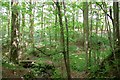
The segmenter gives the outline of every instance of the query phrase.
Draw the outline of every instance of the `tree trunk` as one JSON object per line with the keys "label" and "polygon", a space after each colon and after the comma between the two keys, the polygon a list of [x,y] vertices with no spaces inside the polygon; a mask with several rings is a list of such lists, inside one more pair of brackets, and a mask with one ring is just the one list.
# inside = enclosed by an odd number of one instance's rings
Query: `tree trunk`
{"label": "tree trunk", "polygon": [[[55,2],[56,6],[57,6],[59,19],[60,27],[61,37],[61,41],[62,47],[61,45],[63,56],[64,56],[64,60],[66,68],[66,70],[68,70],[67,67],[68,67],[67,64],[67,57],[65,49],[65,43],[64,30],[62,21],[62,17],[61,10],[59,2]],[[70,75],[68,75],[69,73],[69,71],[67,71],[67,76],[69,80]]]}
{"label": "tree trunk", "polygon": [[44,25],[43,24],[44,20],[43,15],[44,17],[43,12],[44,8],[44,4],[42,4],[42,9],[41,22],[41,38],[40,36],[41,39],[39,40],[44,41],[43,36],[44,38],[43,34],[44,36],[44,30],[43,32],[44,28],[43,30]]}
{"label": "tree trunk", "polygon": [[18,3],[16,0],[16,2],[13,0],[12,1],[11,3],[12,7],[12,17],[11,21],[12,19],[11,24],[12,22],[11,29],[11,47],[10,56],[10,60],[14,62],[15,63],[19,62],[18,61],[18,49],[19,51],[18,46],[19,40],[18,36],[19,34],[18,35],[19,31],[18,16],[18,12],[17,7]]}
{"label": "tree trunk", "polygon": [[[26,48],[25,45],[24,38],[24,34],[25,22],[25,13],[23,9],[22,11],[22,25],[21,23],[22,27],[21,25],[20,35],[21,33],[20,38],[20,47],[21,53],[19,55],[20,60],[21,59],[24,52]],[[23,1],[22,4],[23,8],[25,7],[25,3]]]}
{"label": "tree trunk", "polygon": [[[75,21],[74,13],[72,13],[72,17],[73,25],[73,32],[75,28],[74,22],[75,23],[74,19]],[[74,38],[74,35],[73,36]]]}
{"label": "tree trunk", "polygon": [[[9,46],[10,44],[9,45],[10,41],[10,28],[11,20],[10,22],[11,18],[11,13],[10,9],[11,11],[10,7],[8,8],[8,44]],[[10,47],[8,46],[8,51],[10,52]],[[11,6],[10,3],[11,2],[8,2],[8,3],[10,5],[8,6]]]}
{"label": "tree trunk", "polygon": [[90,5],[91,15],[90,24],[91,22],[90,27],[89,35],[90,33],[89,37],[90,35],[89,47],[90,47],[89,54],[89,66],[91,66],[91,57],[92,47],[91,49],[92,43],[92,27],[93,29],[92,25],[93,27],[92,22],[93,18],[92,20],[93,16],[92,6],[92,2]]}
{"label": "tree trunk", "polygon": [[97,15],[96,22],[96,36],[98,33],[98,29],[99,17],[98,13],[96,11],[96,17]]}
{"label": "tree trunk", "polygon": [[30,18],[30,29],[29,27],[30,31],[29,29],[30,35],[29,34],[30,42],[30,47],[33,48],[34,51],[34,35],[33,37],[34,33],[34,25],[33,27],[34,23],[34,13],[32,12],[34,12],[32,7],[33,3],[32,5],[32,0],[30,0],[30,16],[29,14]]}
{"label": "tree trunk", "polygon": [[85,37],[85,44],[84,42],[85,46],[86,58],[86,70],[87,72],[88,64],[89,64],[88,61],[88,56],[89,52],[88,47],[89,41],[88,40],[89,36],[89,32],[88,19],[88,2],[83,2],[83,16],[84,20],[83,18],[83,24],[85,32],[84,31]]}
{"label": "tree trunk", "polygon": [[[55,16],[55,41],[57,41],[57,15],[56,13]],[[57,9],[57,7],[55,10],[57,14]]]}
{"label": "tree trunk", "polygon": [[115,26],[113,26],[115,29],[115,34],[116,32],[115,37],[115,42],[117,45],[116,44],[117,47],[120,46],[120,39],[119,28],[120,30],[119,25],[119,3],[117,2],[113,2],[113,6],[114,16],[114,24],[113,25]]}
{"label": "tree trunk", "polygon": [[113,71],[114,70],[118,73],[113,75],[115,75],[116,78],[117,76],[119,79],[120,72],[120,63],[119,65],[120,57],[120,53],[119,55],[120,50],[119,39],[119,30],[118,32],[119,28],[119,16],[118,18],[119,14],[119,9],[118,11],[119,7],[118,2],[113,2],[113,12],[114,16],[113,23],[113,48],[111,53],[107,58],[103,60],[100,67],[103,68],[105,67],[105,63],[108,62],[110,66],[114,66],[114,67]]}
{"label": "tree trunk", "polygon": [[114,52],[113,50],[114,57],[117,62],[117,67],[118,75],[120,75],[120,63],[119,65],[120,57],[119,59],[120,55],[118,52],[115,51],[120,51],[120,40],[119,27],[119,2],[113,2],[113,12],[114,16],[113,23],[114,34],[113,32],[114,36],[115,40],[114,38],[115,43],[114,41],[115,45],[114,43]]}
{"label": "tree trunk", "polygon": [[67,70],[68,80],[72,79],[71,78],[70,63],[69,58],[69,34],[68,23],[66,15],[66,7],[64,1],[65,0],[63,0],[64,12],[65,19],[66,31],[66,37],[67,35],[66,44],[67,48],[66,55],[67,60],[66,58],[67,66]]}

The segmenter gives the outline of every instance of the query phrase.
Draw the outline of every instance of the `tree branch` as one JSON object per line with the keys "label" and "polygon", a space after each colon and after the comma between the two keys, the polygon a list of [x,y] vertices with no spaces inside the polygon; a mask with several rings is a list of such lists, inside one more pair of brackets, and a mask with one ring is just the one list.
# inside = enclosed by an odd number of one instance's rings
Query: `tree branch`
{"label": "tree branch", "polygon": [[103,11],[109,18],[110,16],[110,18],[112,21],[113,23],[113,20],[112,15],[107,14],[107,10],[106,12],[101,5],[97,2],[96,3]]}

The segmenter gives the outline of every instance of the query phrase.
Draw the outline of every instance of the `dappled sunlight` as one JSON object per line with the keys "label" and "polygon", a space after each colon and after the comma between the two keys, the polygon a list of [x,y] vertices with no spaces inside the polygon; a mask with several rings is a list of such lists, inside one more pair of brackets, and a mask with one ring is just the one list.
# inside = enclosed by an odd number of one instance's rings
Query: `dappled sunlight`
{"label": "dappled sunlight", "polygon": [[5,55],[8,55],[9,53],[10,52],[6,52]]}
{"label": "dappled sunlight", "polygon": [[85,60],[85,58],[78,58],[81,60]]}
{"label": "dappled sunlight", "polygon": [[37,78],[43,79],[41,78],[50,79],[65,79],[69,80],[74,79],[99,79],[106,78],[110,79],[119,78],[120,71],[119,61],[120,63],[120,42],[119,17],[119,13],[120,7],[118,2],[90,2],[85,2],[81,0],[75,0],[71,1],[61,0],[57,2],[57,0],[45,1],[36,0],[24,1],[13,1],[14,2],[8,1],[1,1],[0,17],[0,21],[2,21],[1,28],[0,27],[1,36],[0,40],[1,46],[2,58],[2,70],[0,73],[2,73],[2,78],[9,79],[16,79],[21,78],[19,79],[27,80]]}

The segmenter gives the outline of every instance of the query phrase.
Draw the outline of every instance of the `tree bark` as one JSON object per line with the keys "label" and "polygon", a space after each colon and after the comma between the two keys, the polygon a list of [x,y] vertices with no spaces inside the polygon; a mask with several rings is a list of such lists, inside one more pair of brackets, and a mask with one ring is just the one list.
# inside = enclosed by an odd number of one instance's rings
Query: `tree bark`
{"label": "tree bark", "polygon": [[85,44],[84,42],[85,46],[86,58],[86,71],[88,71],[88,68],[87,70],[88,67],[88,63],[89,65],[88,60],[89,49],[88,51],[89,48],[88,47],[89,41],[88,40],[89,36],[89,32],[88,19],[88,2],[83,2],[83,16],[84,20],[83,18],[83,24],[85,32],[84,31],[85,37]]}
{"label": "tree bark", "polygon": [[34,51],[34,35],[33,37],[34,33],[34,25],[33,27],[34,23],[34,16],[33,9],[32,4],[33,6],[32,1],[33,0],[30,0],[30,16],[29,14],[30,18],[30,25],[29,30],[30,28],[29,32],[30,32],[29,36],[30,40],[30,47],[33,48]]}
{"label": "tree bark", "polygon": [[120,51],[120,37],[119,30],[120,32],[119,28],[120,30],[119,25],[119,2],[113,2],[113,12],[114,16],[113,23],[114,34],[113,32],[114,36],[115,39],[113,40],[115,41],[114,44],[114,49],[113,53],[115,60],[116,62],[117,60],[117,67],[118,75],[120,75],[120,63],[119,65],[120,57],[119,59],[120,55],[120,54],[117,54],[119,53],[115,51]]}
{"label": "tree bark", "polygon": [[92,2],[90,5],[91,14],[90,25],[90,29],[89,34],[90,38],[89,47],[90,47],[89,54],[89,66],[91,66],[91,58],[92,46],[91,48],[92,42],[91,43],[92,39],[92,31],[93,27],[91,26],[93,26],[92,21],[93,15],[92,6]]}
{"label": "tree bark", "polygon": [[[25,30],[24,32],[25,24],[25,13],[23,9],[22,11],[22,25],[21,23],[22,27],[21,25],[20,36],[20,47],[21,53],[19,55],[20,60],[21,59],[24,52],[26,50],[24,38],[24,34]],[[25,4],[26,6],[25,2],[22,2],[22,8],[25,8]]]}
{"label": "tree bark", "polygon": [[19,62],[18,61],[18,53],[19,47],[18,49],[19,40],[18,36],[19,34],[18,35],[19,31],[18,16],[18,11],[17,8],[18,4],[17,0],[16,2],[13,0],[12,1],[11,3],[12,7],[12,17],[11,21],[12,19],[11,24],[12,22],[11,29],[11,47],[10,56],[10,60],[15,63]]}
{"label": "tree bark", "polygon": [[65,65],[67,72],[67,76],[69,80],[70,75],[69,74],[68,76],[69,72],[67,68],[68,67],[67,64],[67,57],[65,49],[65,43],[64,30],[62,21],[62,17],[60,5],[60,1],[59,3],[58,1],[54,3],[56,4],[58,10],[59,22],[60,26],[61,38],[61,42],[62,46],[60,47],[62,47],[62,51],[64,58]]}
{"label": "tree bark", "polygon": [[44,31],[43,33],[44,28],[43,30],[44,25],[43,24],[44,20],[43,15],[44,17],[43,12],[44,8],[44,4],[42,4],[42,9],[41,22],[41,41],[44,41],[43,36],[44,38]]}
{"label": "tree bark", "polygon": [[117,45],[115,46],[120,46],[120,36],[119,32],[120,34],[119,29],[120,29],[119,26],[119,3],[117,2],[113,2],[113,6],[114,16],[114,24],[113,25],[115,26],[113,26],[115,29],[115,34],[116,32],[115,38],[115,42]]}
{"label": "tree bark", "polygon": [[[10,8],[11,6],[9,1],[8,4],[10,7],[8,9],[8,43],[10,46],[9,42],[10,44],[10,30],[11,18],[11,10],[10,12],[11,9]],[[8,45],[8,50],[10,53],[10,47]]]}
{"label": "tree bark", "polygon": [[69,56],[69,34],[68,23],[66,15],[66,7],[64,1],[65,0],[63,0],[64,12],[65,19],[66,31],[66,37],[67,35],[66,43],[67,49],[66,54],[66,56],[67,60],[66,58],[67,62],[66,60],[67,64],[67,70],[68,80],[72,79],[71,78],[70,63]]}
{"label": "tree bark", "polygon": [[[57,41],[57,22],[58,24],[57,19],[57,15],[56,13],[55,15],[55,41]],[[57,9],[57,7],[55,10],[57,14]]]}

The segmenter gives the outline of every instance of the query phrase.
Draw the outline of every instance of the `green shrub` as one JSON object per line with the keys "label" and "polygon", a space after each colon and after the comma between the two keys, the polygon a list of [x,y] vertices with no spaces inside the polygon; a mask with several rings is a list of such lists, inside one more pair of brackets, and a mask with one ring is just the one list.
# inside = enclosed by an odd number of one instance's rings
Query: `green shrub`
{"label": "green shrub", "polygon": [[52,65],[40,62],[35,63],[32,67],[32,72],[34,76],[39,77],[44,77],[42,78],[46,77],[47,78],[53,75],[55,69],[54,65]]}

